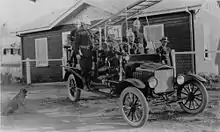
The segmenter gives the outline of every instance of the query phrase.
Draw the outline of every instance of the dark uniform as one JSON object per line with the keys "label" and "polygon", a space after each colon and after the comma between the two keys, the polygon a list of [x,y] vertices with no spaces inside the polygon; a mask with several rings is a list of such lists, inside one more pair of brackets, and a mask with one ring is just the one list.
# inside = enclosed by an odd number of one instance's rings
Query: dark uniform
{"label": "dark uniform", "polygon": [[[171,48],[166,46],[163,46],[163,43],[161,47],[160,45],[160,47],[156,49],[156,52],[160,55],[161,59],[162,64],[163,63],[171,66],[170,58]],[[159,41],[163,42],[161,41],[166,41],[166,43],[169,42],[168,38],[166,37],[164,37]]]}
{"label": "dark uniform", "polygon": [[92,34],[86,29],[83,28],[79,29],[76,35],[76,42],[75,49],[78,49],[78,53],[77,53],[78,55],[80,50],[82,54],[81,56],[80,65],[82,73],[82,75],[85,79],[85,82],[87,86],[91,79],[91,77],[90,73],[92,69],[92,63],[96,61],[96,53],[94,49],[93,51],[92,40]]}
{"label": "dark uniform", "polygon": [[73,61],[74,58],[74,66],[76,66],[77,62],[76,54],[78,49],[76,49],[76,35],[78,31],[78,30],[79,29],[75,28],[71,31],[70,36],[70,38],[72,49],[71,55],[69,61],[71,64]]}
{"label": "dark uniform", "polygon": [[[147,45],[147,43],[144,37],[143,33],[140,32],[136,30],[133,31],[135,36],[134,43],[137,44],[143,44],[144,49]],[[138,52],[140,52],[139,50]]]}

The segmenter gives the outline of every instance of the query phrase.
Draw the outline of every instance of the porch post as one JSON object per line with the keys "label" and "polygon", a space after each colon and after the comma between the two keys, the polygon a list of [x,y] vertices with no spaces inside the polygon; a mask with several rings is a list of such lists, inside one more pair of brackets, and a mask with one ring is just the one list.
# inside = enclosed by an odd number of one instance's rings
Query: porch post
{"label": "porch post", "polygon": [[176,77],[176,59],[175,50],[173,48],[171,51],[172,64],[174,69],[174,77]]}
{"label": "porch post", "polygon": [[30,69],[31,71],[30,66],[30,59],[28,58],[27,57],[25,63],[26,61],[26,78],[27,84],[31,84],[31,73]]}
{"label": "porch post", "polygon": [[66,57],[62,57],[62,67],[63,65],[62,70],[62,74],[63,80],[65,75],[65,70],[64,66],[66,66],[66,61],[68,61],[64,58]]}

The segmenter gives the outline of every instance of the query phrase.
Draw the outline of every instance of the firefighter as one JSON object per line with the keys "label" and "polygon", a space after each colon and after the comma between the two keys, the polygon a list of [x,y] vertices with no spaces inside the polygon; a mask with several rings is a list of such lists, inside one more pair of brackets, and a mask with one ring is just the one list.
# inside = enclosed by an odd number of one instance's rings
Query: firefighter
{"label": "firefighter", "polygon": [[91,79],[91,71],[94,70],[95,66],[96,58],[96,53],[93,49],[92,37],[93,37],[92,33],[90,32],[88,28],[90,24],[90,21],[85,19],[84,21],[81,21],[81,26],[78,31],[76,35],[76,43],[75,47],[77,50],[78,51],[76,56],[78,57],[76,58],[80,57],[80,66],[82,73],[82,77],[84,77],[85,81],[84,83],[86,84],[84,88],[84,89],[89,90],[90,90],[90,86],[89,86]]}
{"label": "firefighter", "polygon": [[72,63],[74,60],[74,64],[73,67],[76,67],[77,61],[77,57],[76,56],[78,49],[76,49],[76,36],[78,35],[76,35],[79,29],[81,24],[80,25],[80,21],[76,21],[75,25],[76,25],[73,30],[72,30],[70,34],[70,38],[72,49],[70,57],[71,58],[67,61],[70,63]]}
{"label": "firefighter", "polygon": [[136,45],[137,50],[137,54],[144,54],[146,45],[147,45],[146,41],[144,37],[143,33],[140,32],[140,27],[141,27],[140,23],[141,24],[139,20],[138,19],[134,21],[133,26],[133,32],[135,37],[134,42]]}
{"label": "firefighter", "polygon": [[168,37],[162,37],[162,39],[160,41],[162,45],[158,48],[157,47],[156,51],[159,55],[161,59],[161,62],[164,64],[170,65],[171,66],[170,58],[171,48],[166,45],[170,42],[168,39]]}

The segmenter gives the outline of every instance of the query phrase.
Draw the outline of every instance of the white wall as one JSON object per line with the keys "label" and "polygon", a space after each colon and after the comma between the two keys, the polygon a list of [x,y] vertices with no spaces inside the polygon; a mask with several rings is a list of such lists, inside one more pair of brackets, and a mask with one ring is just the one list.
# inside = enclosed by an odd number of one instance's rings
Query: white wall
{"label": "white wall", "polygon": [[0,63],[5,64],[16,64],[20,62],[21,60],[21,56],[16,54],[17,55],[3,55],[2,58],[2,62]]}
{"label": "white wall", "polygon": [[[204,3],[204,4],[199,12],[196,16],[195,23],[195,49],[198,54],[197,53],[196,60],[196,69],[197,73],[202,72],[207,72],[211,73],[220,74],[220,53],[211,53],[209,59],[204,59],[204,54],[203,54],[205,43],[206,43],[210,43],[207,45],[209,45],[208,50],[220,50],[220,14],[220,8],[218,8],[216,3],[214,1],[209,1],[212,3]],[[205,38],[207,41],[205,42]],[[216,10],[213,9],[215,8]]]}
{"label": "white wall", "polygon": [[22,76],[21,61],[20,63],[21,59],[21,56],[17,54],[13,55],[9,54],[5,55],[2,55],[2,56],[1,60],[2,59],[0,63],[1,64],[0,71],[1,74],[10,73],[11,73],[13,77],[20,77]]}

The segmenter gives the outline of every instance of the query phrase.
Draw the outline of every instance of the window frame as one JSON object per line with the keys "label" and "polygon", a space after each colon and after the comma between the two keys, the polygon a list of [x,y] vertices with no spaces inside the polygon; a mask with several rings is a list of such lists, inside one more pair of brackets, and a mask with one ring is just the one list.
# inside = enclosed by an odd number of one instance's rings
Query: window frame
{"label": "window frame", "polygon": [[114,39],[118,41],[122,41],[122,36],[123,38],[122,31],[122,25],[114,25],[110,27],[109,26],[107,30],[108,34],[115,35],[114,38]]}
{"label": "window frame", "polygon": [[[49,66],[48,52],[48,41],[47,37],[43,37],[41,38],[36,38],[35,41],[35,55],[36,63],[36,67],[45,67]],[[37,57],[38,50],[36,41],[40,41],[41,40],[45,40],[46,42],[46,47],[45,45],[46,51],[45,49],[46,53],[46,62],[48,63],[43,64],[39,63],[38,60],[38,55]]]}
{"label": "window frame", "polygon": [[[143,28],[143,32],[145,36],[145,32],[146,27],[149,28],[157,27],[161,27],[162,29],[162,35],[163,37],[165,33],[164,32],[164,24],[155,24],[151,25],[144,25]],[[155,43],[159,43],[161,41],[159,40],[158,40],[154,42],[147,40],[146,37],[144,36],[147,43],[153,43],[151,44]],[[154,44],[153,46],[155,48],[156,48]]]}

